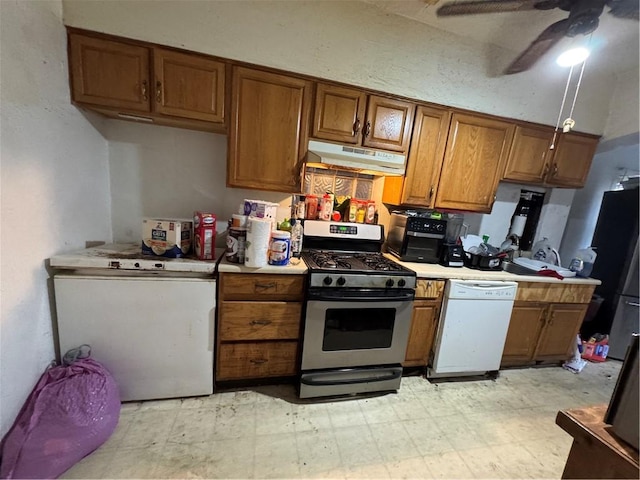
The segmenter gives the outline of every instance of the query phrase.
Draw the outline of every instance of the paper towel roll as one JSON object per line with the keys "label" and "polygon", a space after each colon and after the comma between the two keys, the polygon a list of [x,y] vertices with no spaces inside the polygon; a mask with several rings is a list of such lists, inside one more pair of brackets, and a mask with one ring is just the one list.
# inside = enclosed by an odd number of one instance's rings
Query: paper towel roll
{"label": "paper towel roll", "polygon": [[247,220],[247,233],[245,249],[245,266],[255,268],[261,267],[268,264],[268,253],[272,222],[268,219],[264,219],[250,216]]}
{"label": "paper towel roll", "polygon": [[527,217],[525,216],[516,215],[513,218],[510,230],[508,235],[514,234],[521,238],[523,234],[526,223]]}

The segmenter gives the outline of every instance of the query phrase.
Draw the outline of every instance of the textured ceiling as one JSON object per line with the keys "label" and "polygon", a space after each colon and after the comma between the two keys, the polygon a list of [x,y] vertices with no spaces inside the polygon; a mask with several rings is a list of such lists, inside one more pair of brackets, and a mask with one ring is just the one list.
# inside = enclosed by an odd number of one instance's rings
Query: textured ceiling
{"label": "textured ceiling", "polygon": [[[546,11],[533,11],[483,14],[452,17],[437,17],[435,13],[439,5],[448,2],[432,0],[397,0],[361,0],[389,13],[407,17],[435,28],[447,31],[482,43],[497,45],[512,51],[514,59],[549,25],[568,16],[568,12],[557,9]],[[606,12],[609,8],[605,7],[605,11],[600,17],[600,25],[590,39],[592,54],[588,62],[588,69],[595,68],[609,72],[622,72],[639,66],[639,37],[640,27],[638,21],[616,18]],[[579,36],[574,39],[565,38],[548,53],[549,56],[556,56],[565,49],[580,41],[587,41],[589,37]],[[429,5],[435,1],[437,5]]]}

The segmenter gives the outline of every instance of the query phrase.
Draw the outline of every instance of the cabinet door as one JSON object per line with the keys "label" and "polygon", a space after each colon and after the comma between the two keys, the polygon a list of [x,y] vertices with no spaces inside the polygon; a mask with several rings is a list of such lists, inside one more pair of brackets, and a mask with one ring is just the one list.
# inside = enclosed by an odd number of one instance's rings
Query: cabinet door
{"label": "cabinet door", "polygon": [[370,96],[368,102],[366,121],[363,130],[363,145],[374,148],[403,152],[408,150],[410,135],[416,105],[408,102],[384,97]]}
{"label": "cabinet door", "polygon": [[534,356],[535,360],[563,360],[568,358],[573,351],[576,344],[576,338],[585,315],[587,309],[587,305],[566,304],[551,304],[547,313],[547,320],[540,337],[536,351]]}
{"label": "cabinet door", "polygon": [[586,181],[591,164],[598,142],[598,138],[576,134],[568,134],[558,133],[554,155],[551,169],[547,177],[547,181],[548,185],[578,188],[583,187]]}
{"label": "cabinet door", "polygon": [[359,143],[360,133],[364,120],[366,101],[366,94],[359,90],[335,86],[319,83],[317,86],[312,137],[345,143],[355,144]]}
{"label": "cabinet door", "polygon": [[130,111],[150,112],[149,49],[125,43],[87,36],[70,32],[69,40],[72,99],[77,102]]}
{"label": "cabinet door", "polygon": [[154,52],[154,63],[155,83],[154,88],[155,110],[163,114],[218,123],[224,123],[224,102],[225,64],[206,57],[193,54],[186,54],[158,48]]}
{"label": "cabinet door", "polygon": [[405,359],[402,366],[426,366],[432,346],[435,334],[438,319],[439,307],[439,302],[415,301],[413,310],[412,319]]}
{"label": "cabinet door", "polygon": [[501,366],[525,364],[532,361],[540,333],[544,323],[546,304],[532,303],[516,303],[513,308],[503,352]]}
{"label": "cabinet door", "polygon": [[443,110],[420,106],[417,110],[413,132],[402,196],[402,204],[433,208],[444,154],[451,113]]}
{"label": "cabinet door", "polygon": [[518,126],[515,129],[514,137],[505,169],[503,179],[516,182],[535,183],[543,183],[550,167],[550,157],[553,152],[550,148],[553,137],[553,129],[549,128],[542,128]]}
{"label": "cabinet door", "polygon": [[299,192],[301,188],[301,163],[306,151],[312,84],[308,81],[293,77],[241,67],[233,67],[232,101],[227,174],[227,185],[231,187],[249,188],[282,192]]}
{"label": "cabinet door", "polygon": [[438,190],[436,196],[436,208],[446,208],[487,213],[491,212],[499,180],[502,174],[510,145],[513,137],[514,126],[510,123],[467,114],[453,113]]}

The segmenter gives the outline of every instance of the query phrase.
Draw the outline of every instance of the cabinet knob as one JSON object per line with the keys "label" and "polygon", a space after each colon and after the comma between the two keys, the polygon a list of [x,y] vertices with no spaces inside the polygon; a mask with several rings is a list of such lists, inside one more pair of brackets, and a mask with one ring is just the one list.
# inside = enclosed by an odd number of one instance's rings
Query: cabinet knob
{"label": "cabinet knob", "polygon": [[156,83],[156,101],[159,103],[161,103],[162,99],[162,94],[161,83],[162,82],[158,81]]}
{"label": "cabinet knob", "polygon": [[544,177],[546,177],[548,174],[550,170],[550,165],[548,162],[546,165],[545,163],[544,169],[542,175]]}
{"label": "cabinet knob", "polygon": [[269,360],[261,358],[259,359],[249,359],[250,363],[257,364],[263,364],[267,362]]}
{"label": "cabinet knob", "polygon": [[433,196],[434,192],[434,185],[431,185],[428,197],[429,200],[431,200]]}
{"label": "cabinet knob", "polygon": [[261,325],[259,326],[264,326],[268,325],[272,323],[270,320],[254,320],[249,323],[253,326],[256,326]]}
{"label": "cabinet knob", "polygon": [[355,137],[359,133],[361,125],[360,122],[361,121],[357,118],[354,124],[353,129],[353,136]]}
{"label": "cabinet knob", "polygon": [[558,172],[558,167],[556,162],[553,167],[553,177],[557,176]]}
{"label": "cabinet knob", "polygon": [[256,283],[255,285],[255,289],[269,289],[277,287],[275,282],[271,282],[269,283]]}
{"label": "cabinet knob", "polygon": [[365,138],[369,136],[371,128],[371,122],[369,121],[367,121],[364,128],[363,133],[363,134]]}
{"label": "cabinet knob", "polygon": [[143,100],[147,101],[148,99],[147,81],[145,80],[143,80],[141,86],[141,92]]}

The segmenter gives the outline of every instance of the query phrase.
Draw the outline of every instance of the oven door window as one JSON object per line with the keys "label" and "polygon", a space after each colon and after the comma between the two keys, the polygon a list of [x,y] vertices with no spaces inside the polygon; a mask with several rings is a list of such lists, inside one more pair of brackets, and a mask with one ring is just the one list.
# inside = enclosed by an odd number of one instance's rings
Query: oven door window
{"label": "oven door window", "polygon": [[331,308],[326,310],[322,351],[358,350],[363,349],[388,348],[392,345],[394,325],[396,316],[396,308],[369,309],[365,308],[360,309],[346,308]]}

